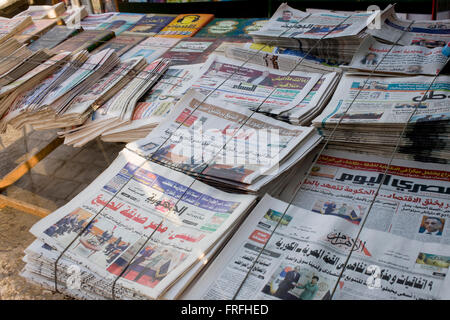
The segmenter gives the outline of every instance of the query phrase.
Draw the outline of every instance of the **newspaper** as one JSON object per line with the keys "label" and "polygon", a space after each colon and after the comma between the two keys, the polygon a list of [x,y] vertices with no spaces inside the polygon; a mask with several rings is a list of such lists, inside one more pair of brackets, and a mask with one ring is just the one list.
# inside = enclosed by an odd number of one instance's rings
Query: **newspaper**
{"label": "newspaper", "polygon": [[102,78],[86,91],[82,94],[74,99],[65,113],[67,114],[74,113],[83,114],[91,107],[95,108],[103,104],[112,97],[111,91],[115,92],[129,82],[145,65],[144,59],[140,57],[135,57],[124,61],[115,67],[107,74],[102,77]]}
{"label": "newspaper", "polygon": [[[372,77],[366,82],[367,77],[361,77],[344,75],[338,86],[332,99],[322,114],[313,121],[314,126],[321,127],[336,123],[342,118],[340,127],[346,125],[367,124],[365,128],[384,125],[403,125],[409,121],[413,123],[419,121],[423,118],[442,118],[450,112],[449,98],[450,84],[450,76],[441,75],[432,83],[433,77],[422,76],[404,77]],[[410,118],[415,109],[414,117]],[[357,99],[353,101],[358,93]]]}
{"label": "newspaper", "polygon": [[[395,149],[399,156],[405,159],[427,162],[444,163],[449,163],[450,159],[449,120],[450,111],[448,102],[450,86],[449,76],[441,75],[435,78],[430,76],[396,77],[371,77],[346,75],[340,83],[332,99],[320,116],[313,120],[313,125],[318,128],[321,135],[329,138],[330,143],[348,151],[356,151],[377,154],[389,157]],[[338,128],[334,129],[339,121]]]}
{"label": "newspaper", "polygon": [[10,19],[6,18],[0,17],[0,43],[3,43],[14,35],[19,33],[27,27],[32,24],[32,19],[30,16],[26,15],[27,16],[14,17]]}
{"label": "newspaper", "polygon": [[8,114],[14,109],[10,109],[15,99],[28,90],[35,87],[47,77],[58,70],[62,63],[64,64],[69,58],[70,54],[69,52],[64,52],[53,57],[39,65],[18,79],[0,89],[0,127],[6,125]]}
{"label": "newspaper", "polygon": [[112,141],[131,142],[146,137],[154,127],[160,123],[172,110],[176,103],[198,78],[200,69],[202,64],[194,65],[181,65],[169,67],[157,84],[138,102],[134,110],[131,123],[107,131],[102,134],[102,140],[107,141]]}
{"label": "newspaper", "polygon": [[[387,232],[413,240],[424,242],[434,242],[449,245],[450,241],[450,186],[450,172],[448,166],[443,165],[402,160],[395,160],[390,166],[385,178],[383,177],[390,159],[386,157],[371,156],[334,150],[328,150],[320,155],[301,189],[295,197],[293,204],[320,214],[340,217],[358,225],[368,213],[371,202],[375,201],[366,220],[365,228]],[[280,194],[281,199],[290,200],[294,197],[296,189],[301,181],[293,179],[289,186]],[[378,188],[380,189],[378,194],[374,200]]]}
{"label": "newspaper", "polygon": [[22,128],[30,119],[30,114],[33,118],[36,113],[41,113],[41,104],[46,95],[57,87],[79,69],[88,58],[88,53],[84,50],[71,56],[69,62],[59,66],[62,67],[56,72],[50,75],[37,86],[19,95],[11,105],[9,111],[2,120],[3,123],[7,122],[16,128]]}
{"label": "newspaper", "polygon": [[[145,156],[151,155],[152,159],[166,163],[184,171],[247,184],[251,184],[263,175],[270,174],[297,148],[308,141],[313,136],[313,127],[307,127],[293,126],[260,114],[253,114],[247,109],[217,101],[213,104],[204,102],[206,97],[194,90],[190,90],[178,103],[171,114],[149,136],[126,146],[130,149]],[[228,142],[233,137],[233,142]]]}
{"label": "newspaper", "polygon": [[[449,163],[450,149],[450,142],[448,138],[450,107],[448,103],[450,86],[449,76],[442,75],[435,78],[430,76],[398,77],[372,77],[368,80],[366,76],[354,76],[346,75],[339,84],[332,99],[320,116],[313,120],[313,125],[318,128],[321,135],[329,138],[330,143],[344,150],[351,151],[367,152],[389,157],[395,149],[401,158],[428,162]],[[338,127],[334,129],[338,122]]]}
{"label": "newspaper", "polygon": [[281,119],[288,119],[291,123],[302,124],[308,123],[317,116],[319,112],[323,109],[324,105],[328,100],[332,94],[334,89],[338,83],[339,77],[337,73],[334,72],[323,75],[320,79],[303,100],[293,108],[279,115]]}
{"label": "newspaper", "polygon": [[447,62],[447,57],[442,54],[442,48],[439,47],[430,49],[426,47],[412,46],[394,46],[380,43],[373,38],[369,36],[365,40],[354,56],[352,61],[348,67],[352,69],[380,72],[407,74],[419,74],[436,75],[441,71]]}
{"label": "newspaper", "polygon": [[276,69],[287,71],[296,70],[294,71],[326,72],[342,72],[336,60],[333,61],[322,59],[306,53],[300,50],[283,48],[257,43],[247,43],[241,46],[230,46],[226,48],[225,53],[227,57],[239,60],[261,65]]}
{"label": "newspaper", "polygon": [[[114,297],[124,299],[136,297],[158,298],[201,258],[241,217],[255,199],[253,196],[228,194],[215,189],[182,174],[148,161],[127,150],[123,150],[113,164],[82,192],[66,205],[40,221],[32,227],[31,232],[42,241],[57,250],[53,257],[58,256],[75,239],[72,245],[65,251],[64,256],[89,272],[81,273],[81,288],[88,288],[98,295],[111,298],[113,280],[131,263],[116,283]],[[68,287],[63,282],[71,272],[58,264],[60,276],[61,287]],[[76,236],[86,227],[80,237]]]}
{"label": "newspaper", "polygon": [[398,43],[399,45],[410,46],[418,46],[432,48],[445,46],[450,40],[450,20],[429,21],[417,21],[400,19],[395,12],[391,12],[384,21],[384,22],[381,28],[368,29],[366,32],[380,39],[389,43]]}
{"label": "newspaper", "polygon": [[[335,217],[319,215],[275,199],[266,195],[255,208],[224,249],[195,284],[190,287],[182,297],[184,299],[239,299],[256,300],[279,299],[287,300],[364,299],[448,299],[449,295],[447,271],[449,264],[450,247],[445,245],[427,244],[378,231],[364,231],[357,237],[358,227],[347,221]],[[248,278],[243,282],[246,275],[251,268]],[[265,244],[263,253],[257,257]],[[348,264],[345,259],[351,254]]]}
{"label": "newspaper", "polygon": [[209,95],[208,100],[216,101],[219,100],[232,103],[262,112],[272,113],[277,114],[290,109],[302,101],[321,77],[320,73],[294,71],[289,73],[285,71],[271,69],[258,65],[247,63],[243,67],[243,62],[225,57],[214,55],[210,55],[207,61],[204,65],[201,71],[201,77],[191,86],[206,95]]}
{"label": "newspaper", "polygon": [[80,23],[82,28],[85,30],[95,30],[102,24],[109,21],[113,16],[117,15],[118,14],[114,12],[105,12],[107,13],[99,14],[90,14],[83,18]]}

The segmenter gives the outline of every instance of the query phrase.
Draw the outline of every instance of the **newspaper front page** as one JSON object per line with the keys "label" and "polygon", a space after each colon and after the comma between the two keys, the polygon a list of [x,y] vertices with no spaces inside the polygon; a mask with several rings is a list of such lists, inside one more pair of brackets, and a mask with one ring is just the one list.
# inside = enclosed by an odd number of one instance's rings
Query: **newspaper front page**
{"label": "newspaper front page", "polygon": [[[252,195],[231,195],[208,186],[182,174],[148,161],[132,152],[124,150],[109,168],[81,193],[66,205],[40,221],[32,227],[31,232],[47,244],[61,252],[75,239],[76,239],[63,255],[99,276],[99,288],[104,296],[110,297],[112,281],[131,263],[116,284],[116,297],[126,298],[131,296],[130,291],[148,298],[158,298],[201,258],[241,217],[255,199]],[[87,285],[93,277],[87,275],[80,281]],[[80,237],[76,236],[85,228]],[[151,234],[151,239],[146,242]]]}
{"label": "newspaper front page", "polygon": [[[450,245],[450,186],[450,172],[447,166],[443,165],[401,160],[394,160],[383,180],[383,176],[390,158],[379,157],[333,150],[327,150],[320,156],[303,186],[294,199],[293,204],[305,209],[324,215],[337,216],[358,225],[368,213],[369,206],[374,201],[364,228],[387,232],[407,238],[425,242],[432,242]],[[300,181],[293,181],[291,186],[286,188],[281,195],[281,199],[291,199],[295,194],[295,189]],[[377,197],[374,199],[377,190],[382,183]]]}

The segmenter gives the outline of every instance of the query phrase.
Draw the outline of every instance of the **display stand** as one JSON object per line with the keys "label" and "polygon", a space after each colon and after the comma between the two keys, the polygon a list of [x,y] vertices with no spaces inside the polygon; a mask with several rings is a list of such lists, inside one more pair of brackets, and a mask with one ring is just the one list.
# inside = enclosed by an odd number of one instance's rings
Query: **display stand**
{"label": "display stand", "polygon": [[[52,141],[39,151],[29,157],[15,168],[4,176],[0,181],[0,191],[12,185],[32,169],[36,165],[48,155],[63,143],[64,139],[57,137],[52,140]],[[11,207],[42,218],[51,213],[51,211],[4,195],[0,194],[0,209],[7,207]]]}

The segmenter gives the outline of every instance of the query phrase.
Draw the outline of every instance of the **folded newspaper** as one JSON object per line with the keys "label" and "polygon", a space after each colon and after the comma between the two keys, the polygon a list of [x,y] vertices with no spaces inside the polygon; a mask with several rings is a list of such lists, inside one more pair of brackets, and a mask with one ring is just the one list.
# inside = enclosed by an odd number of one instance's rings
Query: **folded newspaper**
{"label": "folded newspaper", "polygon": [[391,44],[396,43],[405,46],[414,46],[431,48],[440,47],[444,47],[450,40],[450,20],[421,21],[407,20],[401,19],[393,10],[388,11],[381,18],[383,21],[382,28],[371,28],[366,31],[381,41]]}
{"label": "folded newspaper", "polygon": [[169,67],[157,84],[143,96],[137,104],[134,110],[131,123],[123,124],[102,133],[101,140],[109,142],[131,142],[146,137],[172,110],[176,103],[194,83],[198,79],[201,63],[194,65],[179,65]]}
{"label": "folded newspaper", "polygon": [[365,74],[378,73],[394,74],[416,75],[420,74],[429,75],[437,75],[444,68],[449,58],[442,54],[442,47],[430,48],[413,45],[405,46],[384,44],[369,36],[365,40],[361,45],[348,66],[341,66],[343,68],[358,72],[358,74],[367,73]]}
{"label": "folded newspaper", "polygon": [[388,155],[392,153],[398,142],[398,146],[402,156],[408,159],[415,159],[425,161],[438,161],[446,164],[450,158],[449,130],[450,110],[448,99],[450,88],[450,77],[443,75],[436,78],[428,76],[392,77],[372,77],[344,75],[336,90],[335,94],[320,116],[312,121],[322,135],[329,139],[332,144],[347,150],[356,150]]}
{"label": "folded newspaper", "polygon": [[[255,42],[280,47],[296,48],[313,55],[325,59],[334,59],[342,63],[349,62],[364,38],[366,28],[377,16],[377,12],[354,13],[350,15],[346,15],[330,12],[307,13],[290,7],[283,2],[271,18],[260,30],[249,33]],[[387,14],[391,9],[390,5],[383,14]]]}
{"label": "folded newspaper", "polygon": [[[84,106],[85,110],[80,112],[82,114],[70,112],[70,107],[80,94],[85,93],[87,89],[91,87],[115,67],[119,63],[119,59],[113,49],[106,49],[98,53],[89,56],[86,51],[82,51],[74,56],[74,60],[68,62],[61,68],[57,72],[52,74],[42,82],[38,88],[33,88],[20,97],[16,107],[21,108],[14,114],[20,118],[15,118],[15,126],[22,126],[26,124],[31,124],[36,129],[50,129],[63,127],[79,123],[79,119],[89,106]],[[32,100],[30,105],[22,102],[27,100]],[[71,65],[73,61],[75,65]],[[59,66],[63,66],[60,62]]]}
{"label": "folded newspaper", "polygon": [[[254,200],[254,196],[228,194],[201,183],[188,176],[148,161],[127,150],[123,150],[113,164],[82,192],[70,202],[32,227],[31,232],[40,240],[27,249],[26,264],[23,274],[26,278],[50,288],[56,288],[62,292],[82,298],[151,299],[163,298],[172,286],[178,285],[178,291],[189,283],[193,275],[188,272],[193,267],[197,272],[203,264],[202,259],[216,249],[215,245],[238,223]],[[74,268],[78,267],[79,283],[72,283],[70,277]],[[171,295],[180,293],[171,291]]]}
{"label": "folded newspaper", "polygon": [[204,64],[200,72],[201,74],[200,78],[191,86],[207,96],[209,100],[215,101],[219,100],[260,112],[277,115],[294,107],[304,99],[322,76],[320,72],[302,71],[294,71],[290,72],[278,70],[236,60],[212,54]]}

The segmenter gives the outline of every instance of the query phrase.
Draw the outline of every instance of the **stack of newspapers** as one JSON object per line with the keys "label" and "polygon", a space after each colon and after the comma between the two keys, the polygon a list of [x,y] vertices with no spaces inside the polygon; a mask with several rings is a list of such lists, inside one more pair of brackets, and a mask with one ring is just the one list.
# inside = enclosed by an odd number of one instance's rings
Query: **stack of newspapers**
{"label": "stack of newspapers", "polygon": [[[450,293],[448,285],[450,280],[446,271],[450,247],[445,235],[448,229],[446,216],[450,209],[448,200],[449,186],[449,166],[419,162],[338,150],[330,148],[319,154],[307,177],[304,170],[297,170],[281,189],[271,195],[265,195],[239,228],[225,247],[208,267],[182,295],[181,299],[223,300],[238,299],[260,300],[273,299],[298,300],[357,299],[387,299],[391,300],[418,299],[448,299]],[[375,268],[379,271],[379,282],[371,281],[370,276]]]}
{"label": "stack of newspapers", "polygon": [[[370,36],[368,36],[355,54],[351,62],[348,66],[340,66],[352,74],[367,75],[374,74],[395,76],[402,75],[428,75],[433,76],[440,73],[447,64],[448,58],[442,52],[442,45],[431,49],[425,46],[409,45],[401,45],[385,44]],[[445,35],[441,38],[444,42],[447,37]]]}
{"label": "stack of newspapers", "polygon": [[26,249],[25,266],[21,274],[30,281],[78,298],[91,299],[175,299],[231,235],[235,227],[240,224],[255,200],[255,196],[229,194],[199,182],[188,176],[148,161],[125,149],[106,171],[70,202],[34,225],[31,231],[38,239]]}
{"label": "stack of newspapers", "polygon": [[206,96],[194,90],[189,90],[175,106],[172,111],[159,126],[154,129],[147,137],[127,145],[127,148],[149,159],[163,164],[174,169],[194,176],[213,185],[229,191],[236,191],[252,193],[257,191],[304,158],[320,141],[320,137],[315,131],[313,127],[294,126],[236,105],[218,100],[208,100]]}
{"label": "stack of newspapers", "polygon": [[450,28],[450,20],[435,20],[431,21],[427,20],[423,21],[407,20],[400,18],[393,9],[391,10],[385,10],[384,14],[380,17],[383,23],[381,28],[371,28],[367,30],[367,32],[377,38],[379,41],[390,44],[398,44],[404,46],[414,46],[417,48],[423,47],[432,48],[445,46],[450,41],[450,35],[448,31]]}
{"label": "stack of newspapers", "polygon": [[85,113],[89,106],[82,110],[72,111],[71,107],[75,99],[103,77],[115,67],[120,61],[113,49],[106,49],[96,54],[90,55],[83,50],[76,54],[69,57],[70,52],[64,52],[56,55],[54,60],[50,60],[42,64],[40,68],[46,65],[56,65],[50,74],[46,74],[47,78],[41,77],[42,80],[37,87],[31,85],[30,80],[34,79],[29,75],[37,72],[31,69],[30,73],[25,75],[26,79],[21,82],[30,83],[30,87],[26,91],[22,90],[15,98],[6,116],[3,121],[11,124],[16,127],[20,127],[26,124],[31,124],[37,129],[48,129],[69,126],[73,124],[78,124],[86,118]]}
{"label": "stack of newspapers", "polygon": [[[67,129],[61,133],[65,138],[65,144],[72,145],[77,147],[83,145],[99,136],[103,133],[121,126],[132,123],[132,117],[138,101],[158,81],[169,66],[169,60],[161,58],[154,61],[143,69],[133,77],[126,79],[126,85],[121,88],[117,93],[99,107],[83,125],[71,129]],[[145,58],[141,57],[137,57],[130,61],[139,61],[145,63]]]}
{"label": "stack of newspapers", "polygon": [[449,154],[449,133],[448,126],[449,115],[448,96],[450,89],[450,77],[443,75],[435,77],[425,76],[395,77],[371,77],[351,75],[344,75],[336,90],[335,94],[320,116],[313,120],[313,124],[326,139],[343,150],[348,150],[372,152],[388,155],[398,146],[402,156],[408,159],[416,159],[424,161],[432,161],[439,158],[441,162],[447,163]]}
{"label": "stack of newspapers", "polygon": [[0,43],[3,43],[10,38],[19,33],[32,24],[32,20],[30,16],[26,15],[25,16],[15,17],[10,19],[2,17],[0,17]]}
{"label": "stack of newspapers", "polygon": [[21,12],[14,17],[15,18],[30,16],[34,20],[49,19],[53,19],[58,17],[62,15],[66,12],[65,3],[61,2],[51,6],[49,5],[35,5],[29,6],[27,10]]}
{"label": "stack of newspapers", "polygon": [[27,46],[20,43],[14,39],[7,39],[2,45],[0,49],[0,74],[3,74],[17,66],[32,55],[32,51],[27,48]]}
{"label": "stack of newspapers", "polygon": [[[367,26],[375,19],[376,13],[370,12],[346,14],[341,14],[330,12],[323,12],[307,13],[290,7],[284,3],[277,10],[271,18],[260,30],[250,33],[254,42],[266,44],[279,47],[296,48],[313,55],[325,59],[332,59],[343,63],[350,62],[353,55],[366,35],[365,31]],[[391,10],[391,7],[387,7],[384,14]]]}

